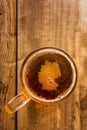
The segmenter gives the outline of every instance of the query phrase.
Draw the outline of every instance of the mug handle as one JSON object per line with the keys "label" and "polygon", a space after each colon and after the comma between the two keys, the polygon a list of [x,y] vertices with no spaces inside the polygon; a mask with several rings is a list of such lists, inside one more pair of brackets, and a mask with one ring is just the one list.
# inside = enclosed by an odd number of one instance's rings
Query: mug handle
{"label": "mug handle", "polygon": [[31,100],[28,95],[27,95],[25,91],[23,91],[17,95],[10,100],[5,106],[5,110],[10,114],[12,114],[18,110]]}

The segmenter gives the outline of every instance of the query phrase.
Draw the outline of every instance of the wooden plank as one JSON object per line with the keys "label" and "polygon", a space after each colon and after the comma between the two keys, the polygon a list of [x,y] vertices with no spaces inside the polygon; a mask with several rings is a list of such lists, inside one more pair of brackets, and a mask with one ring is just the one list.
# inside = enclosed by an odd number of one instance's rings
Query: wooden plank
{"label": "wooden plank", "polygon": [[[62,49],[66,51],[71,55],[75,62],[77,66],[79,73],[78,82],[74,90],[70,96],[69,96],[59,104],[56,106],[44,106],[40,104],[38,104],[32,101],[23,108],[18,112],[18,130],[22,130],[20,129],[27,130],[45,130],[43,129],[50,130],[86,130],[87,128],[86,122],[87,122],[86,116],[87,114],[86,108],[87,100],[86,88],[87,78],[85,71],[86,69],[86,63],[85,65],[86,57],[86,52],[87,46],[86,42],[87,38],[86,37],[87,33],[81,28],[80,21],[81,23],[80,18],[84,12],[82,8],[80,8],[80,4],[82,0],[80,1],[74,0],[65,1],[67,0],[53,0],[55,1],[49,0],[24,0],[26,1],[21,0],[23,1],[18,1],[18,33],[19,34],[18,39],[19,44],[18,45],[18,55],[19,63],[18,67],[19,71],[18,74],[20,73],[20,69],[24,59],[30,52],[38,48],[46,46],[55,46]],[[18,80],[19,92],[22,90],[20,81],[20,77]],[[84,22],[81,24],[84,25]],[[87,16],[86,14],[85,17]]]}
{"label": "wooden plank", "polygon": [[4,105],[15,95],[16,89],[16,1],[14,0],[0,0],[0,130],[14,130],[15,128],[15,114],[11,115],[13,116],[8,115],[6,111],[4,109]]}
{"label": "wooden plank", "polygon": [[80,76],[79,74],[80,80],[80,87],[79,85],[80,89],[80,106],[81,114],[80,112],[81,119],[80,117],[81,125],[81,130],[86,130],[87,128],[87,122],[86,124],[87,120],[87,115],[86,117],[87,113],[87,87],[86,86],[87,82],[87,78],[86,74],[87,70],[86,71],[87,63],[86,61],[87,57],[87,29],[84,33],[82,30],[81,37],[81,41],[80,56],[79,54],[80,58],[79,60],[80,62],[80,72],[79,70]]}
{"label": "wooden plank", "polygon": [[80,123],[81,127],[81,130],[86,130],[87,128],[87,122],[86,124],[87,120],[87,77],[86,75],[87,71],[86,69],[87,65],[87,61],[86,63],[87,59],[87,1],[85,0],[80,0],[80,5],[79,3],[80,7],[79,6],[80,11],[79,9],[80,15],[80,27],[79,25],[80,34],[79,41],[80,45],[78,49],[79,54],[78,58],[79,56],[78,61],[80,66],[79,67],[79,82],[80,94],[80,98],[79,96],[80,100],[80,119],[81,125]]}

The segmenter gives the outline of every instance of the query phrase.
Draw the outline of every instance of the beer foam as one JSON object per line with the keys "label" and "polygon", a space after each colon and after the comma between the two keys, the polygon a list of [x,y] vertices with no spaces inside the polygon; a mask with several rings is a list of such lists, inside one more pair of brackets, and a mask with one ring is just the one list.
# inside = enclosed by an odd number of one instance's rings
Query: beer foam
{"label": "beer foam", "polygon": [[39,73],[38,74],[38,79],[40,84],[41,82],[42,86],[42,90],[48,90],[49,91],[56,90],[59,85],[55,80],[56,78],[60,78],[61,76],[61,71],[58,63],[56,62],[54,62],[52,63],[46,60],[44,65],[41,65],[41,68]]}

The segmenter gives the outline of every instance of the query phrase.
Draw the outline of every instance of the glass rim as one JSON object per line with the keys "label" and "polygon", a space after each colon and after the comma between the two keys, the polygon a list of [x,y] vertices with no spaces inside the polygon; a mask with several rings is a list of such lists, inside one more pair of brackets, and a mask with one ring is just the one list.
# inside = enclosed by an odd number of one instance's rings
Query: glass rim
{"label": "glass rim", "polygon": [[[22,65],[21,70],[21,81],[25,89],[29,95],[31,99],[37,101],[37,102],[50,103],[57,102],[63,99],[69,95],[75,86],[77,81],[77,68],[75,63],[69,54],[63,50],[56,47],[42,47],[44,48],[40,48],[32,52],[27,56]],[[36,57],[36,55],[40,55],[42,53],[47,53],[49,52],[53,52],[59,54],[63,56],[67,59],[71,66],[73,74],[73,77],[72,82],[70,86],[64,93],[65,94],[61,94],[54,99],[46,99],[42,97],[40,97],[32,92],[33,91],[29,89],[29,87],[26,82],[25,77],[25,72],[28,64],[32,59]]]}

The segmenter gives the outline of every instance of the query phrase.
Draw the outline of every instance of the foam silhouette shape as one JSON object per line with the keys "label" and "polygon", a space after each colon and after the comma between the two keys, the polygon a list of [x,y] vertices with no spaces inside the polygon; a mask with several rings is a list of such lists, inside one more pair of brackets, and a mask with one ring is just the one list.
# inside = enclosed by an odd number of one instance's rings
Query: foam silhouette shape
{"label": "foam silhouette shape", "polygon": [[40,84],[41,82],[42,86],[42,90],[48,90],[49,91],[56,90],[59,85],[55,80],[56,78],[60,78],[61,77],[61,73],[59,65],[57,62],[54,62],[52,63],[48,61],[47,62],[46,60],[44,65],[41,65],[41,68],[39,73],[38,74],[38,79]]}

